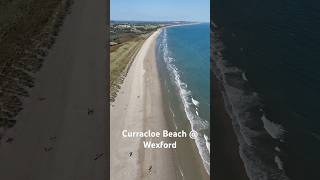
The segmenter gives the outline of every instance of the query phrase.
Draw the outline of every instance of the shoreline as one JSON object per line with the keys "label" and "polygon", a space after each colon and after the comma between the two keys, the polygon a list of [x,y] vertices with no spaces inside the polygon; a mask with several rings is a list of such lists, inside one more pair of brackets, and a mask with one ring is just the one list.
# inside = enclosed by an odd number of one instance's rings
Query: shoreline
{"label": "shoreline", "polygon": [[221,86],[218,80],[214,74],[212,76],[214,84],[213,87],[213,95],[212,93],[214,111],[213,116],[214,121],[213,132],[213,137],[220,137],[213,139],[214,157],[213,164],[213,177],[218,179],[231,180],[237,179],[238,180],[249,180],[248,176],[247,176],[244,164],[240,156],[239,151],[239,143],[235,133],[234,128],[232,124],[232,120],[225,109],[224,105],[224,101],[221,92]]}
{"label": "shoreline", "polygon": [[[210,177],[205,167],[204,163],[197,145],[194,139],[183,139],[177,138],[177,149],[175,149],[175,154],[177,159],[178,167],[180,171],[179,174],[185,178],[194,179],[209,179]],[[174,104],[170,104],[170,98],[174,98],[170,94],[166,88],[166,83],[162,83],[169,78],[166,74],[168,73],[167,65],[159,59],[157,59],[157,65],[160,76],[161,81],[161,85],[163,97],[163,107],[169,128],[172,130],[180,130],[182,129],[188,132],[191,130],[191,125],[186,114],[185,114],[182,100],[179,94],[177,98],[178,105],[182,109],[178,112],[173,113],[171,107]],[[177,118],[185,121],[180,122],[178,127],[174,119]],[[161,57],[157,54],[157,58],[161,58]],[[171,27],[165,27],[162,29],[169,28]],[[182,113],[179,115],[175,113]]]}
{"label": "shoreline", "polygon": [[[155,142],[165,141],[168,139],[162,138],[122,138],[121,131],[125,129],[132,131],[144,131],[147,129],[154,131],[160,131],[167,128],[168,126],[164,117],[161,91],[159,77],[156,65],[155,49],[157,36],[160,34],[161,28],[155,32],[146,40],[137,54],[132,64],[115,100],[111,105],[110,114],[110,164],[110,172],[112,180],[133,179],[177,179],[177,170],[174,159],[174,153],[173,149],[146,149],[142,146],[144,140],[148,141],[151,140]],[[152,167],[151,171],[147,170]],[[132,156],[128,155],[132,152]]]}
{"label": "shoreline", "polygon": [[174,27],[187,26],[196,25],[201,24],[205,24],[205,22],[198,22],[194,23],[180,24],[170,25],[162,27],[159,29],[170,28]]}
{"label": "shoreline", "polygon": [[[167,115],[168,109],[166,102],[165,91],[161,83],[160,70],[157,61],[156,48],[157,50],[157,39],[161,31],[168,27],[159,28],[156,32],[155,32],[144,42],[131,65],[118,94],[114,102],[110,103],[110,176],[112,180],[133,179],[141,180],[142,179],[166,179],[171,180],[188,178],[193,179],[210,179],[206,171],[199,153],[195,142],[192,140],[159,137],[157,138],[148,137],[122,138],[122,130],[135,131],[139,131],[143,132],[147,130],[155,131],[172,130],[172,123]],[[151,141],[157,143],[163,141],[169,143],[177,140],[177,149],[152,149],[144,148],[144,141]],[[152,165],[152,171],[148,170]]]}
{"label": "shoreline", "polygon": [[[177,144],[176,155],[179,168],[181,173],[185,178],[194,179],[209,179],[210,177],[207,171],[202,158],[199,150],[195,140],[191,139],[181,139],[177,138]],[[166,83],[162,83],[163,101],[164,101],[163,108],[165,111],[165,115],[170,128],[173,130],[182,129],[188,132],[191,130],[191,123],[186,114],[185,113],[184,108],[183,101],[178,94],[177,100],[175,105],[180,106],[178,112],[171,112],[174,111],[170,108],[173,104],[170,103],[172,97],[168,91],[166,87]],[[157,66],[160,73],[161,82],[165,82],[167,78],[171,78],[166,75],[168,73],[167,64],[157,59]],[[176,118],[181,119],[180,123],[174,122]],[[175,88],[169,91],[174,91],[178,87],[173,87]],[[161,58],[160,53],[157,57]],[[184,26],[183,24],[178,26]],[[175,113],[181,114],[179,115]]]}
{"label": "shoreline", "polygon": [[211,76],[212,80],[211,89],[211,104],[213,108],[213,119],[214,125],[212,129],[212,136],[218,138],[213,138],[213,165],[212,174],[213,178],[229,180],[249,180],[246,170],[245,165],[240,155],[240,145],[238,140],[233,122],[227,111],[224,100],[223,93],[224,88],[219,78],[219,70],[215,61],[221,61],[219,51],[220,46],[216,43],[214,30],[211,29],[211,44],[214,44],[215,46],[211,48]]}

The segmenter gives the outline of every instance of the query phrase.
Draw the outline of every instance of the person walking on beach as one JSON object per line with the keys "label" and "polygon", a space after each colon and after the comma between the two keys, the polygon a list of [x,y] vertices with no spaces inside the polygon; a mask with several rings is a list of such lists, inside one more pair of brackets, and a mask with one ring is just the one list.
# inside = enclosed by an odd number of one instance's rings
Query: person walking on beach
{"label": "person walking on beach", "polygon": [[150,167],[149,166],[148,170],[151,175],[152,166],[151,164]]}

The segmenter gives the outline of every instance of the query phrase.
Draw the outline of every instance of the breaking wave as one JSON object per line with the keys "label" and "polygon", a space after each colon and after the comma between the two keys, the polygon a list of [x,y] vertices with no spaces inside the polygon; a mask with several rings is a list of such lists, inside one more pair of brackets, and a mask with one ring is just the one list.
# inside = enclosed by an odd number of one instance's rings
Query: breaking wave
{"label": "breaking wave", "polygon": [[167,40],[167,33],[165,28],[162,33],[163,33],[162,40],[160,46],[163,51],[163,58],[167,68],[171,75],[173,81],[175,85],[178,90],[181,100],[183,104],[185,114],[190,123],[192,130],[198,131],[198,136],[195,140],[196,145],[207,173],[210,174],[210,141],[206,140],[204,134],[204,130],[209,128],[209,123],[203,119],[199,115],[198,110],[200,103],[192,97],[192,92],[188,89],[188,85],[184,82],[181,79],[178,68],[174,64],[175,59],[170,56]]}
{"label": "breaking wave", "polygon": [[276,123],[269,119],[264,111],[262,100],[257,93],[250,88],[248,79],[245,72],[239,68],[228,63],[223,57],[223,44],[218,30],[216,26],[213,33],[214,50],[213,51],[213,72],[218,82],[213,82],[219,85],[224,103],[225,108],[232,121],[233,127],[239,143],[239,153],[241,158],[244,163],[248,177],[252,180],[259,180],[263,179],[274,180],[285,180],[289,179],[283,169],[283,166],[281,158],[282,153],[280,148],[276,145],[284,141],[286,130],[281,125]]}

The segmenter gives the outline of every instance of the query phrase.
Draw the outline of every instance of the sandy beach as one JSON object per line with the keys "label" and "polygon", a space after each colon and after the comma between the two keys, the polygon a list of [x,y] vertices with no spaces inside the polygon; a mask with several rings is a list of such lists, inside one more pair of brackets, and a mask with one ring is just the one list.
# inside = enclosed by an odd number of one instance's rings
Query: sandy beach
{"label": "sandy beach", "polygon": [[[156,40],[161,30],[158,30],[149,37],[142,46],[130,68],[126,78],[114,103],[111,104],[110,117],[110,158],[111,169],[110,167],[111,180],[136,179],[136,180],[147,179],[163,179],[172,180],[177,179],[177,177],[174,159],[174,154],[172,149],[145,149],[142,144],[143,138],[123,138],[121,132],[125,129],[129,131],[144,131],[149,130],[156,131],[160,131],[167,128],[167,124],[164,117],[161,96],[161,91],[158,73],[155,58],[155,50]],[[159,138],[153,141],[167,141]],[[131,151],[133,156],[128,156]],[[151,165],[153,170],[148,170]]]}
{"label": "sandy beach", "polygon": [[[55,42],[44,62],[43,66],[35,78],[35,87],[30,90],[30,97],[24,102],[23,109],[17,118],[17,124],[7,132],[5,138],[13,138],[12,143],[2,143],[0,147],[0,180],[69,180],[73,179],[80,180],[99,180],[106,179],[106,170],[107,166],[105,153],[106,131],[106,87],[107,55],[105,45],[107,41],[106,32],[106,1],[96,0],[91,1],[75,0],[71,8],[71,13],[67,15]],[[94,112],[90,117],[88,114],[88,108],[93,108]]]}

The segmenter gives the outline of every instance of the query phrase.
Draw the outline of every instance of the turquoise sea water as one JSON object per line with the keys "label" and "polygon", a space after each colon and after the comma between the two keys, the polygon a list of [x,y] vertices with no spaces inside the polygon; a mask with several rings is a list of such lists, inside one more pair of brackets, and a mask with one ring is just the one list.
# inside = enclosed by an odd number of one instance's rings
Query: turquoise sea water
{"label": "turquoise sea water", "polygon": [[196,24],[171,27],[163,29],[158,39],[157,59],[164,91],[167,98],[166,104],[173,119],[174,128],[179,129],[184,129],[189,126],[189,128],[198,132],[198,138],[195,139],[195,143],[204,165],[204,166],[209,174],[210,160],[209,156],[210,148],[210,129],[209,131],[210,123],[210,28],[209,23],[205,23],[201,24]]}

